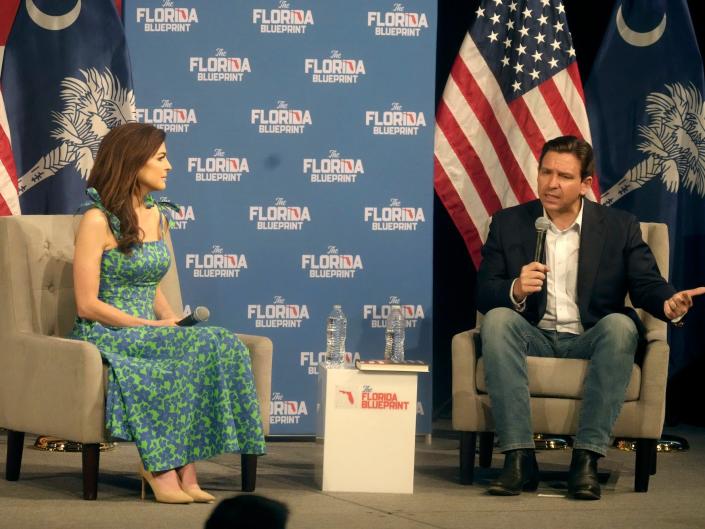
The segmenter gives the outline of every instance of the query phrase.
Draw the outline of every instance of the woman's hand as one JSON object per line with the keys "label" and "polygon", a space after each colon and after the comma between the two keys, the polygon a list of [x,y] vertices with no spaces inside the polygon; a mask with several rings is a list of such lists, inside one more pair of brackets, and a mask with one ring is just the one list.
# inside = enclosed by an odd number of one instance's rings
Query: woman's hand
{"label": "woman's hand", "polygon": [[180,318],[174,318],[168,318],[156,320],[152,320],[150,323],[151,326],[155,326],[159,327],[164,326],[177,326],[178,321],[180,321]]}

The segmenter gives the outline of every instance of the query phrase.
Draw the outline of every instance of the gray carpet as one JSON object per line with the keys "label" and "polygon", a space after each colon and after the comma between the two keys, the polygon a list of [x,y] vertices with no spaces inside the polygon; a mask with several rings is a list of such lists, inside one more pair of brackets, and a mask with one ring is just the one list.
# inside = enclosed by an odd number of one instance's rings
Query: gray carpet
{"label": "gray carpet", "polygon": [[[288,528],[336,528],[411,529],[434,528],[551,529],[610,528],[621,529],[674,528],[693,529],[705,527],[705,428],[684,427],[667,431],[687,438],[692,448],[687,452],[659,454],[657,475],[651,477],[649,493],[633,493],[634,454],[613,449],[600,465],[604,499],[596,502],[580,502],[564,498],[565,473],[570,457],[570,451],[539,452],[542,481],[538,491],[511,498],[490,497],[485,494],[486,484],[498,473],[502,458],[495,455],[492,469],[477,469],[475,486],[461,486],[457,480],[458,442],[446,429],[447,424],[440,424],[430,445],[419,439],[416,454],[415,491],[412,495],[347,493],[322,493],[314,485],[314,463],[319,445],[307,442],[273,442],[268,445],[269,454],[259,460],[257,493],[285,502],[292,511]],[[133,445],[124,442],[114,451],[102,454],[98,501],[92,502],[81,500],[80,454],[45,453],[31,449],[35,437],[28,434],[20,480],[12,483],[0,478],[0,527],[24,529],[97,528],[144,528],[197,529],[202,527],[214,505],[170,506],[139,499],[140,485],[136,472],[138,457]],[[239,456],[225,455],[199,465],[202,486],[221,499],[239,494],[240,477]],[[3,433],[0,437],[0,465],[3,479],[7,439]]]}

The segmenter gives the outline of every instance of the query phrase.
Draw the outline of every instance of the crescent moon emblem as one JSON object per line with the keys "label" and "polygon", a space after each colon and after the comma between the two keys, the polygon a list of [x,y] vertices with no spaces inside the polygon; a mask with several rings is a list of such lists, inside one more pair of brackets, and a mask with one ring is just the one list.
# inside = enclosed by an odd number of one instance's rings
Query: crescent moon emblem
{"label": "crescent moon emblem", "polygon": [[660,23],[653,30],[646,32],[638,32],[631,29],[627,24],[622,15],[622,6],[620,5],[617,11],[616,18],[616,23],[619,34],[628,44],[638,47],[646,47],[655,44],[662,36],[666,28],[667,17],[665,12]]}
{"label": "crescent moon emblem", "polygon": [[77,0],[76,5],[69,11],[63,15],[56,16],[47,14],[41,11],[35,4],[33,0],[26,0],[25,5],[30,18],[39,26],[47,30],[57,31],[65,29],[72,25],[79,16],[81,8],[81,0]]}

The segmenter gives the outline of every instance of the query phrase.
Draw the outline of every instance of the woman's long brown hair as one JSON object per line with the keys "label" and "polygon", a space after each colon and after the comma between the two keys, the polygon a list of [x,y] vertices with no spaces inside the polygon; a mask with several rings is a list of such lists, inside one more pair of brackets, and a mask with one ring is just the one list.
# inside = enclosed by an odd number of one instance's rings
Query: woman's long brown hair
{"label": "woman's long brown hair", "polygon": [[129,123],[111,129],[101,142],[87,185],[96,189],[105,208],[117,217],[120,222],[121,235],[118,241],[118,250],[125,254],[129,254],[133,246],[140,243],[142,237],[133,205],[133,197],[138,194],[139,186],[137,178],[138,172],[157,151],[164,141],[166,133],[151,125],[139,123]]}

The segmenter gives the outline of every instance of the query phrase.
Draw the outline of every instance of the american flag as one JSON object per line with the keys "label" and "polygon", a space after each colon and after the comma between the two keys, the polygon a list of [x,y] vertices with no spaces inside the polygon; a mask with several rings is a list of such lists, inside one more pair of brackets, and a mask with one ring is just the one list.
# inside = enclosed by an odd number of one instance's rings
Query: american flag
{"label": "american flag", "polygon": [[[0,90],[0,216],[20,214],[20,209],[18,195],[16,170],[11,148],[9,127],[2,94]],[[0,4],[0,73],[2,69],[2,65],[5,47],[16,12],[19,4],[19,0],[3,0]]]}
{"label": "american flag", "polygon": [[[538,156],[545,141],[563,135],[571,134],[591,141],[581,80],[562,2],[555,0],[483,0],[476,12],[476,18],[465,38],[448,80],[436,114],[434,177],[435,190],[464,239],[475,266],[479,266],[481,259],[480,251],[486,237],[491,216],[498,210],[535,199]],[[593,179],[592,199],[600,195],[597,180]]]}

